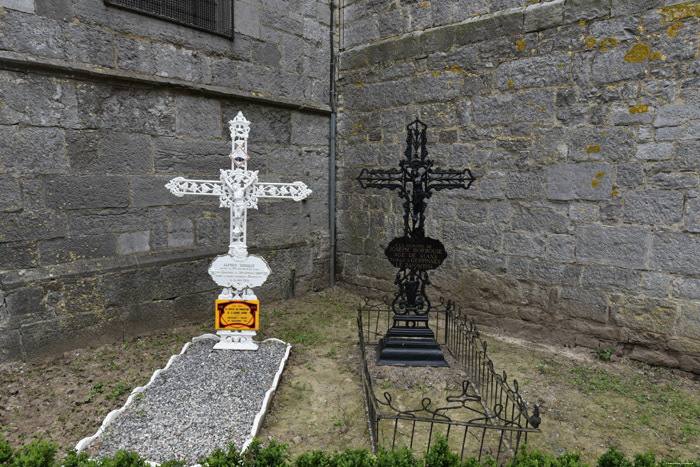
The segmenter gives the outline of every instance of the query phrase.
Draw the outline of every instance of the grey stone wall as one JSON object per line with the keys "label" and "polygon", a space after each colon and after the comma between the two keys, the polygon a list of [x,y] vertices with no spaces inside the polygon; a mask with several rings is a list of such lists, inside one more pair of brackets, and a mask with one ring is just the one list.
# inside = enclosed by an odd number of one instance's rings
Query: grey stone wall
{"label": "grey stone wall", "polygon": [[251,122],[249,169],[260,171],[261,181],[305,181],[315,193],[306,202],[262,201],[259,210],[248,213],[249,250],[266,258],[273,271],[258,294],[263,301],[326,288],[329,255],[328,204],[330,9],[327,1],[306,1],[300,9],[295,2],[235,1],[235,39],[228,39],[105,5],[102,0],[4,0],[0,12],[0,288],[0,361],[27,358],[42,358],[67,349],[119,339],[195,321],[213,322],[213,301],[220,290],[206,272],[212,258],[228,249],[228,213],[210,198],[174,197],[163,185],[177,175],[216,180],[219,169],[229,167],[230,137],[227,123],[240,109]]}
{"label": "grey stone wall", "polygon": [[432,294],[449,296],[482,326],[501,329],[528,339],[595,348],[612,347],[617,355],[700,373],[700,208],[698,168],[700,164],[699,2],[665,6],[661,0],[557,0],[546,2],[468,2],[443,0],[407,3],[368,1],[345,2],[339,83],[339,120],[338,269],[341,282],[370,294],[392,293],[395,271],[381,253],[391,238],[401,234],[401,207],[395,194],[361,189],[354,179],[363,167],[395,167],[404,152],[405,125],[417,116],[429,125],[429,152],[438,167],[471,167],[478,179],[470,191],[436,194],[429,202],[427,234],[442,239],[451,254],[444,265],[433,274]]}

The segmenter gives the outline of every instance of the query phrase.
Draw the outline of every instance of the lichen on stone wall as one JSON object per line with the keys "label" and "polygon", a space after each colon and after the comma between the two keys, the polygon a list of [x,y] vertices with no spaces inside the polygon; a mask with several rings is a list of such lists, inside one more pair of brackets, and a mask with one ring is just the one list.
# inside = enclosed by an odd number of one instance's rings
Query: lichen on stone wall
{"label": "lichen on stone wall", "polygon": [[650,54],[650,50],[649,46],[643,43],[639,42],[631,47],[629,51],[625,54],[624,59],[626,62],[633,63],[639,63],[643,61],[648,58]]}

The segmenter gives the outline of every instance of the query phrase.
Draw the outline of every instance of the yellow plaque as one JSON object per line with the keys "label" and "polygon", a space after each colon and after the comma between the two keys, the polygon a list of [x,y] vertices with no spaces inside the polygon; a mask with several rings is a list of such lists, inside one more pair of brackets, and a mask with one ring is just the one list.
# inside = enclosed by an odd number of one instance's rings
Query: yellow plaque
{"label": "yellow plaque", "polygon": [[216,330],[258,330],[259,326],[258,314],[259,308],[259,300],[241,301],[243,300],[216,300],[215,311],[215,318]]}

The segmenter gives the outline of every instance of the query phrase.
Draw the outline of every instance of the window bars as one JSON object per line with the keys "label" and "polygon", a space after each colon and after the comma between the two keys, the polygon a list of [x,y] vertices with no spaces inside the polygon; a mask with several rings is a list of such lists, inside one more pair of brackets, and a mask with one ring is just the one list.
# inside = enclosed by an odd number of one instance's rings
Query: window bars
{"label": "window bars", "polygon": [[233,39],[233,0],[104,0],[105,4],[143,13],[152,16]]}
{"label": "window bars", "polygon": [[388,449],[397,449],[405,445],[416,452],[427,451],[438,433],[446,437],[451,448],[460,454],[460,459],[470,455],[482,461],[489,454],[499,463],[503,464],[515,455],[521,443],[527,442],[528,433],[539,433],[539,410],[536,404],[529,416],[527,405],[520,395],[517,381],[508,382],[506,373],[497,374],[487,352],[487,346],[472,322],[454,308],[452,302],[443,301],[431,310],[431,327],[435,330],[436,338],[458,363],[468,376],[462,383],[461,392],[447,397],[445,401],[432,401],[427,397],[422,399],[420,406],[410,409],[399,408],[396,398],[389,392],[382,392],[378,398],[366,358],[374,358],[374,347],[392,324],[393,311],[389,305],[374,305],[366,301],[358,309],[358,329],[362,360],[362,381],[371,438],[374,452],[381,445]]}

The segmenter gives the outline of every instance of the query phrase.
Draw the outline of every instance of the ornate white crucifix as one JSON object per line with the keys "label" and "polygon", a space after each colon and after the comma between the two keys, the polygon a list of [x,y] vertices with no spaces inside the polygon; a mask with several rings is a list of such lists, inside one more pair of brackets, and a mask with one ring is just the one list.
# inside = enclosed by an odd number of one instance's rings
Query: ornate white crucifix
{"label": "ornate white crucifix", "polygon": [[[178,177],[173,179],[164,186],[178,197],[188,194],[215,196],[219,197],[220,207],[230,209],[230,240],[228,254],[217,257],[208,271],[217,284],[225,287],[218,299],[249,300],[258,300],[251,288],[262,285],[271,271],[262,257],[247,254],[246,231],[247,209],[257,209],[259,198],[288,198],[298,202],[309,196],[312,192],[304,183],[299,181],[288,183],[270,183],[258,181],[258,171],[247,171],[247,141],[250,129],[250,123],[243,115],[240,111],[229,123],[232,142],[232,151],[229,156],[232,161],[231,169],[221,169],[219,180],[194,180]],[[256,331],[218,331],[221,340],[214,348],[222,348],[254,350],[258,347],[252,341]]]}

